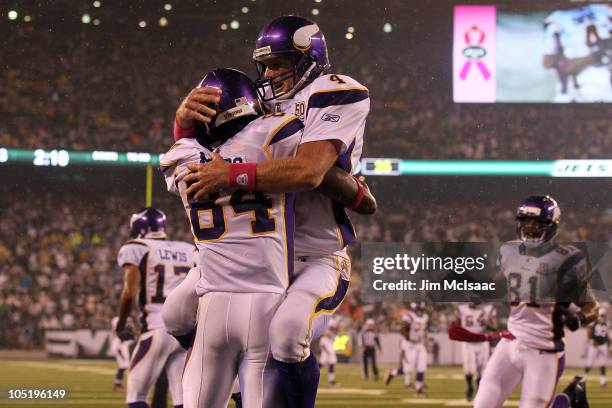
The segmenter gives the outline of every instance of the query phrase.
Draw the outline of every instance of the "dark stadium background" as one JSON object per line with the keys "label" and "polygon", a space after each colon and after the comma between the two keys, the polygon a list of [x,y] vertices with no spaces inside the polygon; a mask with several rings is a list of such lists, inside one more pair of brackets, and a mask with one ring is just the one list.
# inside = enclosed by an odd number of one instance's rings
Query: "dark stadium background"
{"label": "dark stadium background", "polygon": [[[612,151],[611,107],[605,104],[455,104],[452,100],[452,6],[458,3],[445,0],[322,1],[238,0],[186,2],[166,1],[102,1],[99,9],[90,1],[49,1],[7,0],[0,5],[0,147],[27,149],[105,150],[162,153],[171,145],[172,118],[181,99],[209,69],[230,66],[255,74],[250,57],[259,28],[273,17],[290,12],[315,19],[326,34],[333,72],[351,75],[370,89],[372,104],[365,135],[364,157],[393,157],[418,160],[541,160],[610,158]],[[77,328],[106,329],[116,310],[122,277],[114,258],[126,238],[129,215],[145,204],[145,167],[70,165],[64,168],[36,167],[22,163],[0,165],[0,349],[43,349],[45,328]],[[374,218],[354,217],[360,241],[500,241],[515,237],[513,211],[520,200],[529,194],[552,194],[563,210],[561,236],[568,240],[607,241],[610,235],[611,179],[566,179],[537,177],[441,176],[368,177],[380,207]],[[356,330],[367,316],[374,317],[384,331],[396,329],[398,316],[395,306],[362,304],[359,297],[359,245],[354,248],[356,283],[339,313],[348,317]],[[154,175],[153,204],[168,213],[170,237],[190,241],[190,232],[178,199],[167,194],[160,175]],[[515,11],[568,5],[568,2],[486,2],[464,1],[460,4],[492,4]],[[446,322],[434,320],[445,312],[433,312],[432,330],[444,330]],[[9,9],[19,11],[15,21],[6,18]],[[237,19],[239,29],[220,27]],[[354,27],[353,39],[346,39],[347,27]],[[383,32],[384,23],[391,23],[392,32]],[[89,14],[91,22],[81,23],[82,15]],[[159,26],[159,18],[167,17],[167,26]],[[172,10],[164,10],[165,3],[172,3]]]}

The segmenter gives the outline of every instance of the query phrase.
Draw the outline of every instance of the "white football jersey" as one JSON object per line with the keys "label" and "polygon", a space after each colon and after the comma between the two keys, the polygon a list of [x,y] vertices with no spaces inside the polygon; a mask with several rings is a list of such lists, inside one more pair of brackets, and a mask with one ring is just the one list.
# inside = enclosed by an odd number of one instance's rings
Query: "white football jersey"
{"label": "white football jersey", "polygon": [[[301,143],[325,140],[339,140],[342,144],[338,159],[335,164],[351,174],[356,171],[362,152],[365,123],[370,107],[369,90],[349,76],[330,74],[319,77],[300,91],[290,100],[276,102],[276,110],[292,113],[304,120],[305,128]],[[317,191],[298,193],[296,201],[295,255],[299,256],[326,255],[342,249],[355,240],[355,232],[344,206],[331,200]]]}
{"label": "white football jersey", "polygon": [[511,309],[507,327],[517,339],[530,347],[542,350],[564,350],[564,327],[556,293],[558,288],[572,288],[572,293],[565,293],[560,300],[568,306],[570,296],[575,301],[585,301],[591,299],[588,281],[587,263],[583,252],[571,245],[543,244],[534,250],[527,252],[522,242],[510,242],[501,246],[498,262],[500,268],[507,280]]}
{"label": "white football jersey", "polygon": [[118,263],[120,267],[130,264],[139,267],[141,285],[139,293],[139,302],[143,331],[161,328],[165,327],[161,317],[161,309],[167,295],[181,283],[190,269],[196,265],[196,255],[194,245],[184,242],[153,239],[132,239],[124,244],[121,248],[118,255]]}
{"label": "white football jersey", "polygon": [[[294,194],[289,194],[237,191],[233,193],[211,194],[207,199],[196,201],[187,197],[184,179],[188,163],[209,161],[213,146],[204,146],[196,139],[181,139],[163,157],[161,165],[169,190],[180,195],[191,224],[192,231],[199,254],[199,266],[201,270],[201,277],[197,285],[198,293],[214,292],[239,292],[248,293],[261,292],[284,293],[289,284],[293,270]],[[295,116],[284,113],[278,113],[258,118],[251,122],[241,131],[213,149],[227,161],[234,163],[261,162],[274,158],[291,157],[295,155],[302,135],[303,123]]]}
{"label": "white football jersey", "polygon": [[403,321],[404,321],[410,324],[409,341],[415,343],[424,343],[426,338],[426,334],[428,322],[428,315],[424,313],[420,315],[411,310],[406,313],[403,317]]}
{"label": "white football jersey", "polygon": [[484,333],[488,323],[495,314],[495,309],[492,304],[480,305],[476,307],[472,307],[468,304],[459,304],[458,309],[461,325],[461,326],[475,333]]}
{"label": "white football jersey", "polygon": [[321,352],[330,355],[334,354],[335,352],[333,344],[335,339],[335,335],[324,334],[320,339],[319,346],[321,350]]}

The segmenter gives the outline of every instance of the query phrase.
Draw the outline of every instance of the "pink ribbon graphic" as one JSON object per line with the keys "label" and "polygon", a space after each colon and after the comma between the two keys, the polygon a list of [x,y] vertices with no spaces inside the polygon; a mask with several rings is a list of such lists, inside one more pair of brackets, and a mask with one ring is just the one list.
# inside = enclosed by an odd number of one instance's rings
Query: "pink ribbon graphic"
{"label": "pink ribbon graphic", "polygon": [[[467,45],[462,52],[466,60],[460,72],[459,76],[464,82],[473,63],[475,63],[485,80],[488,80],[491,76],[489,71],[481,59],[487,54],[486,48],[482,47],[485,37],[485,33],[475,25],[464,33],[464,38]],[[473,41],[477,35],[477,41]]]}

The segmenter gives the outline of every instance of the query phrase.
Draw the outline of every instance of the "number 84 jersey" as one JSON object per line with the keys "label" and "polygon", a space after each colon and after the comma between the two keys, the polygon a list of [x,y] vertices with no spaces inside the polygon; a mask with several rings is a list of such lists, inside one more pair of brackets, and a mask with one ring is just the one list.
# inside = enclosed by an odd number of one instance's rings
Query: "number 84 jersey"
{"label": "number 84 jersey", "polygon": [[162,239],[133,239],[126,242],[120,249],[117,259],[119,266],[132,265],[138,267],[140,274],[139,304],[141,315],[142,331],[163,328],[164,326],[161,316],[161,309],[166,297],[180,284],[190,270],[196,263],[196,251],[193,244],[177,241],[170,241]]}
{"label": "number 84 jersey", "polygon": [[[210,160],[213,147],[198,139],[181,139],[163,157],[161,165],[169,190],[180,195],[190,221],[192,231],[199,254],[198,265],[201,269],[201,277],[196,288],[199,294],[210,292],[263,293],[285,293],[292,276],[293,267],[294,194],[254,192],[239,190],[232,193],[212,194],[205,199],[197,200],[186,195],[187,187],[183,177],[188,173],[187,164],[195,162],[206,162]],[[258,118],[219,146],[214,146],[214,150],[230,163],[262,162],[270,159],[294,156],[301,139],[303,124],[297,117],[282,112]]]}
{"label": "number 84 jersey", "polygon": [[581,250],[571,245],[561,245],[548,242],[529,249],[520,242],[511,242],[502,245],[497,263],[507,280],[508,295],[511,305],[508,328],[516,338],[527,346],[537,349],[550,351],[555,350],[559,351],[564,349],[564,328],[561,304],[566,307],[573,302],[590,301],[591,297],[586,257]]}

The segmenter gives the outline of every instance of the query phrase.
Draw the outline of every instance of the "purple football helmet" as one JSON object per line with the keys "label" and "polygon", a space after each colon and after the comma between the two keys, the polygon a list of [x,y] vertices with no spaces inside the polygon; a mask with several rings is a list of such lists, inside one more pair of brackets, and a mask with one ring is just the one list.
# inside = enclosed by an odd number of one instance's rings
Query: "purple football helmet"
{"label": "purple football helmet", "polygon": [[[312,21],[302,17],[288,15],[276,18],[262,29],[257,40],[255,49],[253,53],[253,59],[256,64],[259,76],[256,82],[257,91],[264,102],[276,99],[289,99],[301,88],[321,75],[330,68],[325,38],[317,24]],[[274,58],[284,56],[291,58],[292,71],[276,77],[265,79],[264,75],[266,68],[266,62]],[[288,78],[293,78],[293,86],[291,90],[284,92],[280,92],[275,89]]]}
{"label": "purple football helmet", "polygon": [[548,196],[531,196],[525,199],[518,207],[516,216],[517,224],[517,233],[522,242],[529,246],[536,246],[544,242],[551,240],[556,234],[561,214],[560,208],[555,200],[552,197]]}
{"label": "purple football helmet", "polygon": [[258,96],[253,83],[249,77],[239,70],[228,68],[214,70],[206,74],[199,84],[199,87],[214,87],[222,90],[219,103],[212,107],[218,112],[209,125],[206,125],[207,133],[215,139],[225,139],[220,135],[227,132],[219,131],[220,127],[226,128],[229,126],[222,126],[239,118],[248,117],[254,119],[262,113]]}
{"label": "purple football helmet", "polygon": [[130,238],[149,238],[166,239],[166,216],[163,212],[152,207],[145,207],[132,215],[130,221]]}

